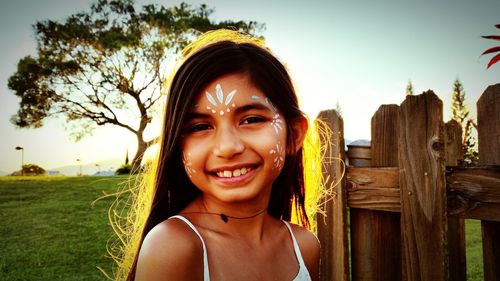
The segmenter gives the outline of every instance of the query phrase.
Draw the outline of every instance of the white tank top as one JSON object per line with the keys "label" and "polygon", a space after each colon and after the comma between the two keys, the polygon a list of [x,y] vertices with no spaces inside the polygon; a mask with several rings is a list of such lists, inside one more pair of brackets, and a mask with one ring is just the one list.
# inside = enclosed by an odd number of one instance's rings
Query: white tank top
{"label": "white tank top", "polygon": [[[305,264],[302,257],[299,247],[294,235],[288,222],[282,221],[286,226],[291,236],[293,243],[294,250],[299,266],[299,270],[296,276],[292,281],[310,281],[312,280]],[[176,215],[169,218],[176,218],[181,220],[187,224],[197,235],[200,239],[202,244],[203,249],[204,271],[204,281],[210,281],[210,277],[209,270],[206,245],[201,235],[194,225],[186,218],[180,215]]]}

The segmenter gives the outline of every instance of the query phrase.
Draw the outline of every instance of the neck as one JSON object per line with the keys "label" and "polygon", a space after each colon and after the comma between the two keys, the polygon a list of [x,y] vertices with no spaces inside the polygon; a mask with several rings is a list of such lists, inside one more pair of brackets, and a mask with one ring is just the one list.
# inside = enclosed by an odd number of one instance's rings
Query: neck
{"label": "neck", "polygon": [[237,236],[241,238],[247,237],[249,239],[254,240],[256,239],[261,240],[263,236],[265,222],[272,218],[267,212],[267,206],[268,202],[264,202],[251,204],[227,204],[215,202],[199,198],[179,214],[185,215],[197,225],[206,229],[232,236]]}

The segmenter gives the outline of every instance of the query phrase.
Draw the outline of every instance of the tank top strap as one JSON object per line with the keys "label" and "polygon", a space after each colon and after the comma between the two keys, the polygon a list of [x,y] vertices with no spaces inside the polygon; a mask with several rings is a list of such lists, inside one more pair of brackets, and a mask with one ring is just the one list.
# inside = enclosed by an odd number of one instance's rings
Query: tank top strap
{"label": "tank top strap", "polygon": [[186,218],[180,215],[176,215],[169,218],[170,219],[175,218],[180,220],[187,224],[197,235],[201,241],[203,250],[203,254],[204,272],[204,281],[209,281],[210,279],[207,250],[205,243],[202,236],[201,235],[194,225]]}
{"label": "tank top strap", "polygon": [[295,253],[299,266],[299,271],[297,275],[294,279],[294,281],[310,281],[311,279],[309,272],[301,254],[301,252],[297,242],[290,225],[287,221],[282,220],[285,225],[290,233],[292,240]]}

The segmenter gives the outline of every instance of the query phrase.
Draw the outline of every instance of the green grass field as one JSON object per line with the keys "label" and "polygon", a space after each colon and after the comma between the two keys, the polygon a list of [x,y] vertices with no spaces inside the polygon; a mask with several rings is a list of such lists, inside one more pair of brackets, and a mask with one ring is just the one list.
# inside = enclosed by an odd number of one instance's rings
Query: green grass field
{"label": "green grass field", "polygon": [[[107,216],[108,210],[113,198],[101,199],[92,205],[93,201],[102,196],[103,192],[112,193],[117,190],[119,184],[127,181],[128,177],[0,177],[0,281],[25,280],[106,280],[105,276],[96,268],[98,266],[111,273],[112,260],[106,256],[106,243],[113,235]],[[483,280],[482,264],[481,234],[479,221],[466,220],[468,280]]]}
{"label": "green grass field", "polygon": [[11,280],[106,280],[103,274],[98,270],[96,266],[103,268],[109,272],[113,261],[107,257],[106,244],[113,234],[108,222],[107,212],[113,198],[107,198],[99,200],[92,205],[93,201],[102,196],[104,192],[111,193],[116,191],[118,184],[127,181],[126,177],[0,177],[0,218],[1,222],[0,235],[1,239],[0,248],[0,280],[6,281]]}

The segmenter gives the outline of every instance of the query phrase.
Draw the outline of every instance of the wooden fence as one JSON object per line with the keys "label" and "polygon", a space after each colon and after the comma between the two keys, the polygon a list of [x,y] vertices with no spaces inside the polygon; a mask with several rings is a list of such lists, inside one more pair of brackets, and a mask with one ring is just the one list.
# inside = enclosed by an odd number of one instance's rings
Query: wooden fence
{"label": "wooden fence", "polygon": [[[465,236],[464,219],[481,219],[482,228],[484,280],[500,280],[500,83],[487,88],[477,103],[478,133],[480,166],[471,168],[457,167],[461,156],[461,128],[456,121],[443,122],[443,106],[441,101],[431,90],[417,96],[408,96],[401,105],[382,105],[371,119],[371,157],[356,164],[356,150],[348,149],[351,159],[347,159],[343,139],[343,121],[334,110],[322,111],[318,118],[328,123],[333,133],[327,153],[351,161],[340,184],[335,185],[333,195],[323,199],[324,214],[318,214],[318,236],[322,244],[321,280],[335,281],[342,280],[466,280]],[[323,163],[323,172],[328,186],[340,178],[344,170],[340,161],[331,160]]]}

